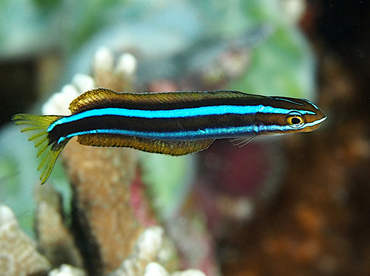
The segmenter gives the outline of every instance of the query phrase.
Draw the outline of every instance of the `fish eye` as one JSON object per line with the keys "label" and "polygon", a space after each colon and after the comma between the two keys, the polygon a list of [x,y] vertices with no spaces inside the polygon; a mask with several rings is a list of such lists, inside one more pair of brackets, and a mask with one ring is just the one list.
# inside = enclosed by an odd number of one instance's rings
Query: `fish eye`
{"label": "fish eye", "polygon": [[287,123],[293,128],[299,128],[303,126],[305,122],[303,117],[299,112],[295,111],[291,112],[290,112],[287,117]]}

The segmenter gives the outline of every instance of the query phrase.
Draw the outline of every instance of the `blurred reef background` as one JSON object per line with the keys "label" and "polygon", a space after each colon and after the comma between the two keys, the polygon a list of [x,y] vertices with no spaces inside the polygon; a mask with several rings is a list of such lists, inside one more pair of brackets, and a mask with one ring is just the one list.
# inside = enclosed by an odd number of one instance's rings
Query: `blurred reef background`
{"label": "blurred reef background", "polygon": [[[35,0],[2,0],[0,8],[0,275],[312,275],[370,275],[370,142],[369,47],[370,5],[366,1],[292,0],[175,0],[113,0],[105,1]],[[82,146],[72,140],[64,150],[48,182],[40,187],[38,179],[36,149],[10,120],[12,115],[19,112],[39,114],[68,114],[68,105],[78,95],[95,87],[104,87],[117,91],[163,91],[233,89],[248,93],[306,98],[318,104],[329,118],[317,132],[273,138],[258,138],[240,149],[226,140],[216,141],[208,150],[183,157],[171,157],[118,148],[98,148]]]}

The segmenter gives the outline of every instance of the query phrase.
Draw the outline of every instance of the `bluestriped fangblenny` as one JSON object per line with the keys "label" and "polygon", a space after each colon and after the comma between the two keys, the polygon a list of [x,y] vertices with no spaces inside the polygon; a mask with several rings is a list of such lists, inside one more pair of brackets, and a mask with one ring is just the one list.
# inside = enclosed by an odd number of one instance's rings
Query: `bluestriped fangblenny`
{"label": "bluestriped fangblenny", "polygon": [[44,155],[39,167],[42,171],[40,178],[42,184],[47,180],[60,153],[70,139],[77,136],[80,144],[93,146],[116,147],[129,147],[144,151],[178,156],[200,151],[209,147],[215,139],[226,138],[232,138],[241,145],[257,135],[266,135],[314,131],[327,117],[312,103],[307,100],[282,97],[269,97],[249,94],[233,91],[166,92],[154,93],[119,93],[103,88],[98,88],[84,93],[71,102],[69,108],[72,114],[68,116],[16,114],[12,119],[16,125],[24,125],[21,131],[33,133],[28,139],[35,142],[35,147],[39,148],[37,156]]}

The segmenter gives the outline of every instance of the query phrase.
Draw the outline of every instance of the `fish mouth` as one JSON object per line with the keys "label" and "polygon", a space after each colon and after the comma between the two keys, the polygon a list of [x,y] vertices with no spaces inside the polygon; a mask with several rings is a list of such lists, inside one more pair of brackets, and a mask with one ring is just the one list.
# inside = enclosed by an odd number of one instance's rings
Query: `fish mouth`
{"label": "fish mouth", "polygon": [[301,131],[302,132],[311,132],[316,130],[320,127],[321,123],[325,121],[327,118],[327,116],[320,110],[318,110],[315,115],[308,115],[306,118],[306,123],[302,126]]}
{"label": "fish mouth", "polygon": [[321,123],[327,119],[327,115],[326,117],[325,115],[319,119],[315,121],[315,125],[318,127],[322,124]]}
{"label": "fish mouth", "polygon": [[321,110],[319,110],[317,115],[319,119],[315,121],[319,122],[317,124],[319,125],[328,118],[327,117]]}
{"label": "fish mouth", "polygon": [[321,123],[325,121],[327,118],[327,117],[323,112],[319,110],[317,114],[317,119],[314,121],[310,123],[308,123],[308,131],[312,131],[318,129],[320,127]]}

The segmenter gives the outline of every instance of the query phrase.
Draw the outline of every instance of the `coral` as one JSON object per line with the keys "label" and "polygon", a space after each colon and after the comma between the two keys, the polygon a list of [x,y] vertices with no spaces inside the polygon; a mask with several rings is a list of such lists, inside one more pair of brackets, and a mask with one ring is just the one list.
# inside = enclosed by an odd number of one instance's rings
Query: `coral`
{"label": "coral", "polygon": [[[170,245],[165,237],[163,228],[158,226],[154,226],[148,228],[141,234],[137,240],[132,254],[122,263],[120,267],[108,276],[124,276],[128,275],[132,276],[151,275],[192,275],[196,276],[205,274],[197,270],[192,270],[170,274],[167,271],[163,266],[164,265],[172,270],[170,264],[174,262],[173,257],[175,249]],[[172,264],[172,268],[177,267]]]}
{"label": "coral", "polygon": [[215,251],[213,240],[204,224],[205,217],[200,216],[200,212],[195,214],[190,207],[183,211],[184,213],[176,217],[171,218],[166,225],[166,229],[169,235],[175,243],[178,249],[179,255],[180,255],[181,267],[190,268],[196,268],[201,270],[209,276],[215,276],[220,274],[218,264],[214,253]]}
{"label": "coral", "polygon": [[95,87],[95,82],[90,76],[82,74],[76,74],[72,80],[71,84],[64,85],[60,92],[53,94],[42,107],[42,113],[45,115],[70,115],[70,112],[68,108],[71,101],[73,100],[85,91],[90,90]]}
{"label": "coral", "polygon": [[48,276],[85,276],[86,274],[83,270],[69,265],[64,264],[59,267],[60,268],[53,269],[53,270],[49,272]]}
{"label": "coral", "polygon": [[105,87],[115,91],[125,91],[127,92],[134,91],[133,84],[135,79],[135,75],[137,64],[136,58],[132,55],[128,53],[121,54],[116,60],[113,53],[109,48],[105,47],[100,47],[95,54],[94,61],[92,67],[93,78],[95,82],[97,87]]}
{"label": "coral", "polygon": [[54,190],[52,185],[45,185],[36,189],[36,200],[37,204],[35,229],[38,241],[38,249],[51,263],[53,267],[57,267],[63,264],[70,264],[74,266],[81,267],[83,266],[83,262],[82,257],[75,244],[74,239],[69,229],[65,226],[63,218],[61,199],[61,196]]}
{"label": "coral", "polygon": [[152,275],[165,276],[169,275],[167,271],[160,265],[158,263],[152,262],[145,267],[145,270],[144,275]]}
{"label": "coral", "polygon": [[144,274],[140,274],[140,275],[149,276],[205,276],[205,274],[199,270],[191,269],[183,271],[179,271],[169,274],[162,266],[157,263],[153,262],[151,262],[145,267],[145,271]]}
{"label": "coral", "polygon": [[[131,202],[133,195],[132,185],[138,170],[138,163],[137,152],[128,148],[123,149],[101,148],[81,146],[72,139],[63,152],[62,157],[74,192],[73,203],[73,222],[75,229],[79,234],[78,240],[83,251],[87,268],[92,275],[107,274],[119,266],[121,262],[131,254],[135,241],[146,225],[136,216],[135,207]],[[93,68],[94,72],[93,77],[95,85],[106,87],[118,91],[126,91],[131,89],[131,75],[135,69],[135,63],[133,57],[124,56],[118,60],[122,61],[115,66],[114,62],[113,53],[106,48],[100,48],[97,52]],[[144,198],[140,197],[139,201],[143,204]],[[156,220],[148,218],[151,222]],[[140,195],[140,191],[135,191]]]}
{"label": "coral", "polygon": [[84,241],[88,244],[81,244],[83,248],[88,248],[88,257],[89,269],[98,273],[106,273],[116,268],[131,252],[134,242],[143,228],[135,217],[133,210],[129,203],[131,197],[130,184],[135,174],[137,163],[136,152],[128,149],[95,148],[82,146],[72,140],[65,149],[62,156],[75,194],[73,200],[75,225],[81,232],[81,237],[78,242]]}
{"label": "coral", "polygon": [[37,251],[35,242],[28,237],[19,227],[18,223],[12,211],[7,207],[0,204],[0,274],[5,276],[36,275],[46,273],[50,268],[50,264],[48,260]]}

